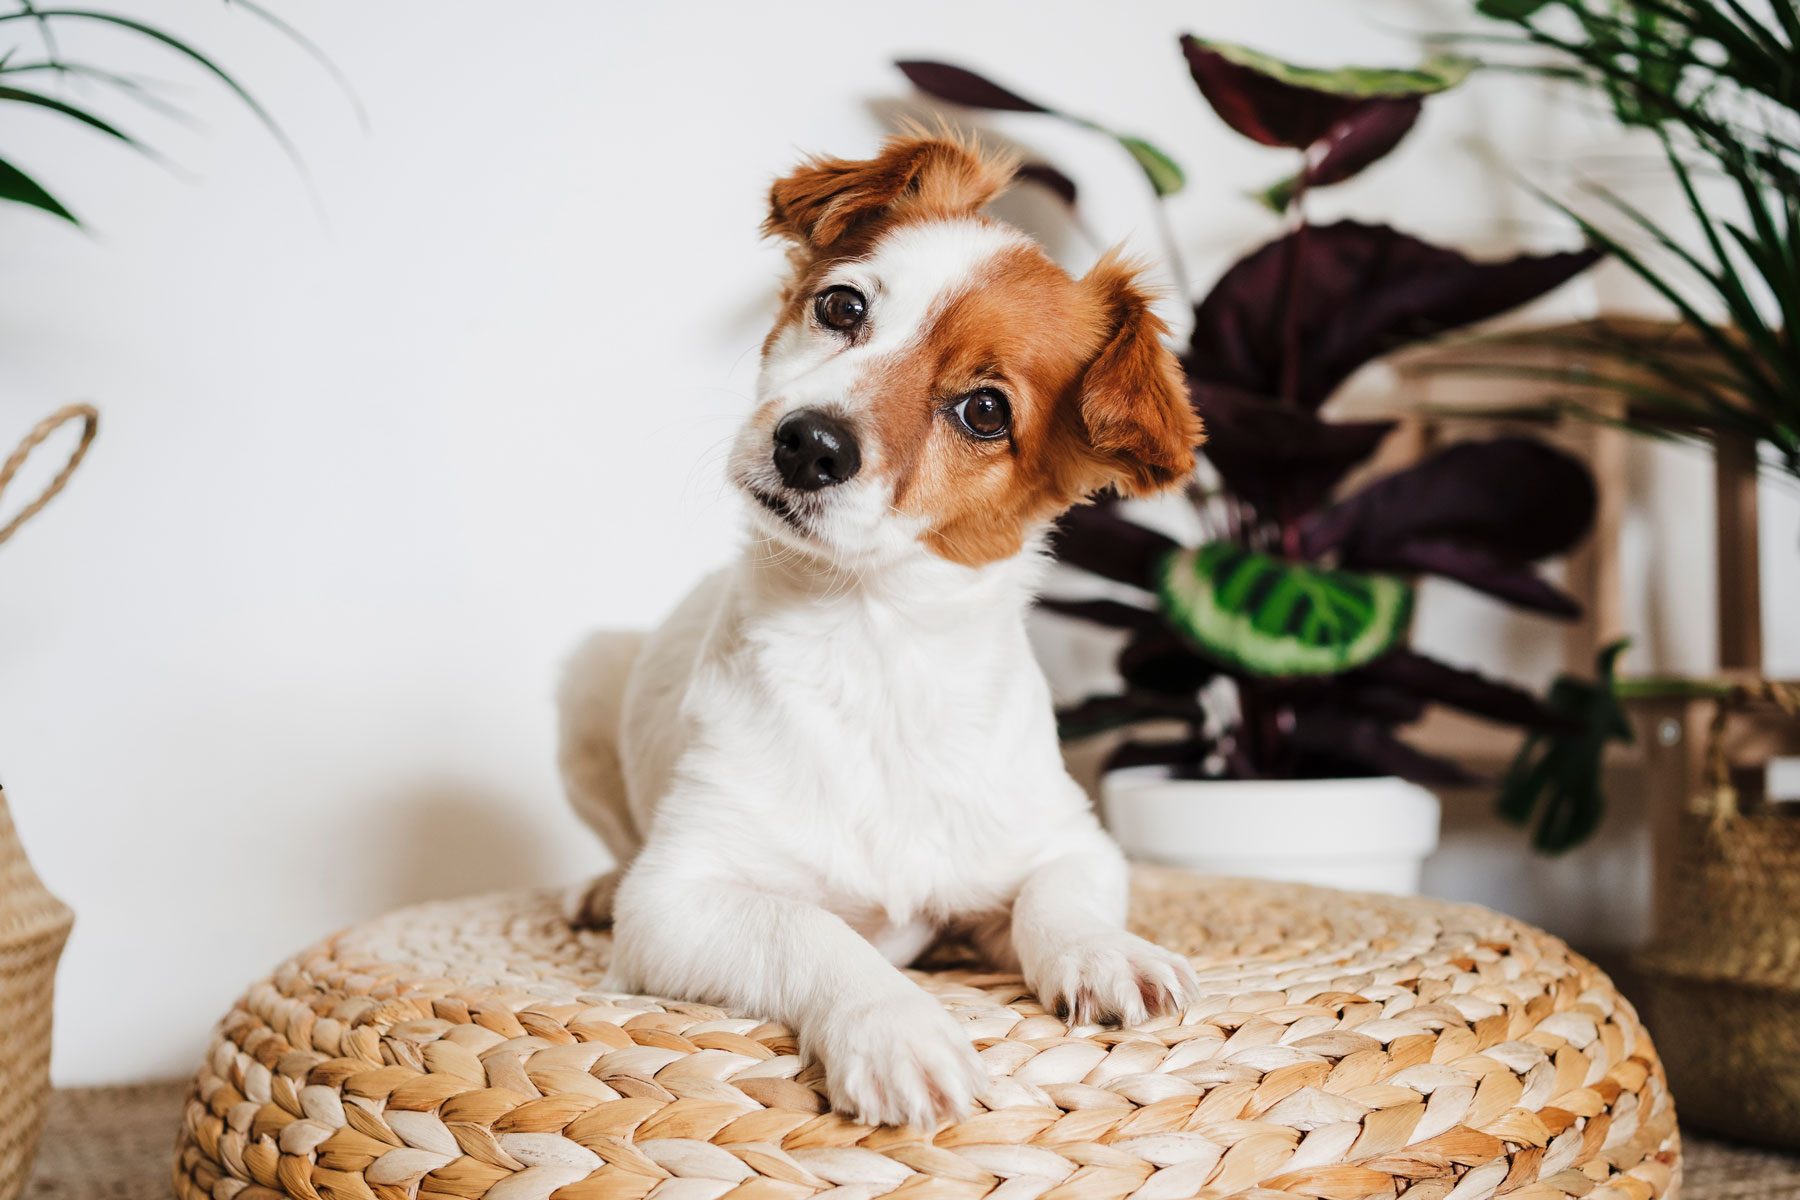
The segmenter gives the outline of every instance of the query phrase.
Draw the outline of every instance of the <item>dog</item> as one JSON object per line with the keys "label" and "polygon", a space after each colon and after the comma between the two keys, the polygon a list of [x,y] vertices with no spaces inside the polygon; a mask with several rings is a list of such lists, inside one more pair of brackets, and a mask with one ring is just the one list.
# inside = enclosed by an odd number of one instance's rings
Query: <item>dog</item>
{"label": "dog", "polygon": [[900,971],[942,934],[961,934],[996,968],[1019,972],[1048,1009],[1075,1023],[1136,1023],[1178,1011],[1195,989],[1187,961],[1126,931],[1127,866],[1061,762],[1048,687],[1027,643],[1024,618],[1045,567],[1044,538],[1058,515],[1104,488],[1145,496],[1188,479],[1202,431],[1139,268],[1112,252],[1077,280],[1025,235],[981,211],[1008,183],[1015,164],[952,134],[912,131],[889,140],[872,160],[810,159],[771,186],[765,232],[790,244],[791,273],[763,348],[755,408],[733,442],[728,471],[753,532],[737,564],[704,580],[652,635],[596,634],[573,655],[560,690],[561,768],[573,806],[604,840],[620,866],[573,898],[581,922],[614,924],[608,988],[723,1005],[789,1024],[806,1056],[821,1061],[832,1106],[862,1123],[929,1127],[968,1115],[988,1080],[965,1029]]}

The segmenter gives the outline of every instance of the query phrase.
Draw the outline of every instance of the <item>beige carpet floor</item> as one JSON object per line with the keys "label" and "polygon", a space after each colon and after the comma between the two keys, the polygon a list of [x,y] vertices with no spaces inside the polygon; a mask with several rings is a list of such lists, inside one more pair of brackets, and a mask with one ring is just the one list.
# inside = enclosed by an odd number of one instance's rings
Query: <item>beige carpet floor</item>
{"label": "beige carpet floor", "polygon": [[[69,1090],[56,1093],[34,1177],[24,1200],[170,1200],[169,1162],[186,1085],[166,1082],[132,1087]],[[1679,1200],[1800,1200],[1800,1158],[1731,1145],[1689,1134],[1685,1139],[1684,1180]]]}

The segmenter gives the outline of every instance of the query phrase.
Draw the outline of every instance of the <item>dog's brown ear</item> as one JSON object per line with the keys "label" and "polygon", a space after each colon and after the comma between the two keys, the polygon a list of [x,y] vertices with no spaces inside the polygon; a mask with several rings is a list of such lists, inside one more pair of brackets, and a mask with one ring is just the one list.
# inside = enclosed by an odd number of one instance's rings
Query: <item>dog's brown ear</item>
{"label": "dog's brown ear", "polygon": [[953,217],[971,214],[990,201],[1010,180],[1016,164],[1008,159],[983,153],[979,147],[950,135],[910,132],[891,138],[874,159],[860,160],[814,157],[771,186],[769,212],[763,227],[765,234],[787,237],[804,248],[828,248],[870,218],[904,207],[931,216]]}
{"label": "dog's brown ear", "polygon": [[1180,363],[1165,343],[1167,325],[1153,312],[1139,267],[1112,250],[1081,281],[1109,320],[1110,335],[1082,380],[1080,411],[1089,446],[1120,491],[1133,496],[1151,495],[1185,480],[1195,468],[1195,449],[1204,439],[1203,424],[1192,406]]}

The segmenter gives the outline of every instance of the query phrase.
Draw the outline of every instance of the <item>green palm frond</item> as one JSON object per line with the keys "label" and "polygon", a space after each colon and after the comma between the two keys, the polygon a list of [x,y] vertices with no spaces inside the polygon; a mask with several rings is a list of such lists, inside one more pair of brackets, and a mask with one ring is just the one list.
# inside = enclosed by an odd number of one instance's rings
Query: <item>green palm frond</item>
{"label": "green palm frond", "polygon": [[[273,115],[236,75],[188,41],[156,25],[119,12],[71,6],[50,6],[30,0],[0,1],[0,104],[24,105],[68,119],[121,144],[161,159],[143,139],[125,131],[114,118],[82,103],[26,85],[27,80],[55,81],[80,80],[101,85],[109,93],[162,118],[191,123],[190,113],[154,87],[130,75],[64,56],[57,33],[61,28],[88,25],[109,27],[157,48],[224,88],[243,109],[249,112],[304,177],[306,169],[295,145]],[[79,224],[71,211],[20,168],[0,162],[0,199],[30,206]],[[253,0],[235,0],[235,6],[258,18],[320,63],[338,84],[366,125],[361,108],[341,73],[320,48],[289,23]],[[38,47],[29,57],[20,53],[28,42]]]}
{"label": "green palm frond", "polygon": [[[1621,123],[1653,131],[1694,233],[1678,235],[1609,189],[1589,185],[1581,199],[1546,197],[1598,247],[1671,305],[1684,326],[1712,352],[1718,370],[1705,373],[1692,361],[1635,343],[1617,358],[1626,371],[1564,378],[1626,399],[1647,432],[1667,433],[1670,419],[1681,424],[1679,436],[1752,438],[1771,448],[1781,468],[1800,478],[1800,140],[1800,0],[1771,0],[1754,8],[1740,0],[1478,0],[1477,9],[1512,26],[1512,33],[1480,36],[1483,45],[1546,50],[1551,58],[1504,65],[1584,85],[1605,96]],[[1723,182],[1737,203],[1723,206],[1702,187],[1702,180]],[[1606,229],[1605,215],[1624,221],[1622,233]]]}

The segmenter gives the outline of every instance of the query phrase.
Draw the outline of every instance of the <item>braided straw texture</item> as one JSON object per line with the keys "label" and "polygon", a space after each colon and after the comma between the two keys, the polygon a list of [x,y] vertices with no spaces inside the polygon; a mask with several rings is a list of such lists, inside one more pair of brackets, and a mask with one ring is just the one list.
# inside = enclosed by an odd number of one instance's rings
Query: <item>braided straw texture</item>
{"label": "braided straw texture", "polygon": [[173,1178],[181,1200],[313,1200],[797,1200],[802,1197],[976,1200],[1246,1197],[1641,1200],[1674,1194],[1679,1155],[1675,1118],[1656,1055],[1633,1010],[1594,967],[1546,934],[1476,907],[1143,871],[1134,885],[1133,928],[1193,956],[1204,994],[1183,1016],[1128,1030],[1067,1029],[1009,976],[950,969],[917,976],[964,1024],[993,1076],[988,1110],[938,1130],[870,1128],[827,1112],[818,1067],[802,1064],[787,1029],[707,1006],[591,992],[609,944],[604,934],[574,932],[558,918],[553,893],[519,893],[415,907],[349,930],[296,957],[249,991],[222,1023],[187,1105]]}
{"label": "braided straw texture", "polygon": [[50,1091],[48,1077],[53,983],[56,966],[72,924],[72,912],[45,890],[25,856],[4,795],[0,790],[0,1200],[13,1200],[23,1191],[40,1134]]}

